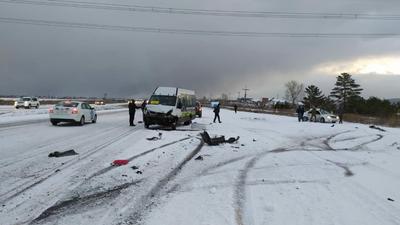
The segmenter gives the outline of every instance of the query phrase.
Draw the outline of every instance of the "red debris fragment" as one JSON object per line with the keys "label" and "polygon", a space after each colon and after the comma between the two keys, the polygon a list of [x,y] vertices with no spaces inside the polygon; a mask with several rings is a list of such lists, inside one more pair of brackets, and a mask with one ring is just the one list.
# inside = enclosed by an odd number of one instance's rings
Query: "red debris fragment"
{"label": "red debris fragment", "polygon": [[127,160],[114,160],[112,164],[116,166],[120,166],[128,164],[130,162]]}

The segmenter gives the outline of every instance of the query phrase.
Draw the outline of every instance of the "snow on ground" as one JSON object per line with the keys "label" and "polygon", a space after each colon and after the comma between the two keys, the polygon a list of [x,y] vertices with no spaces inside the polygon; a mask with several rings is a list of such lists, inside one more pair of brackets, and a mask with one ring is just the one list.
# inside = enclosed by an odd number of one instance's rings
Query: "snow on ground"
{"label": "snow on ground", "polygon": [[[297,123],[296,118],[281,116],[221,110],[222,123],[212,123],[212,110],[204,109],[203,118],[197,118],[191,126],[180,126],[176,131],[154,128],[147,130],[138,122],[136,127],[128,127],[128,116],[126,111],[115,111],[99,116],[99,122],[81,127],[72,125],[52,126],[47,122],[15,126],[0,127],[0,224],[142,224],[205,225],[228,224],[236,225],[257,224],[338,224],[342,225],[365,224],[399,224],[400,180],[400,129],[386,128],[386,132],[371,129],[365,125],[350,123],[341,124]],[[215,146],[203,145],[198,135],[204,128],[212,135],[225,135],[226,138],[240,136],[238,143]],[[80,155],[57,158],[48,158],[49,152],[73,149]],[[128,165],[117,167],[109,165],[114,159],[129,159]],[[145,138],[158,137],[161,132],[161,140],[150,141]],[[141,121],[141,112],[137,112],[137,121]],[[204,160],[194,160],[200,155]]]}

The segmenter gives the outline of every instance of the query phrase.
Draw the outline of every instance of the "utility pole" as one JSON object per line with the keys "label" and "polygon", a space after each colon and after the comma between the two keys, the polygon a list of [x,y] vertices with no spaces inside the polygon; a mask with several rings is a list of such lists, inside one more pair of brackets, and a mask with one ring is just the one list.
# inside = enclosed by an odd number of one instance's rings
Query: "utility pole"
{"label": "utility pole", "polygon": [[241,99],[240,98],[240,91],[238,92],[238,96],[237,100]]}
{"label": "utility pole", "polygon": [[244,92],[244,101],[247,102],[247,91],[251,90],[247,88],[247,86],[243,89],[241,90],[244,90],[245,94]]}

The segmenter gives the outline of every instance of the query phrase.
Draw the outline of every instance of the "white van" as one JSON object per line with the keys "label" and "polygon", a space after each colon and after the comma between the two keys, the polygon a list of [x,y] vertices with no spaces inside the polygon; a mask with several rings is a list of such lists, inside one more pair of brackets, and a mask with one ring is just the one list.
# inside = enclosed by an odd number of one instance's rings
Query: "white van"
{"label": "white van", "polygon": [[173,127],[171,128],[176,130],[176,126],[181,123],[188,124],[195,118],[196,114],[195,108],[196,104],[196,99],[194,91],[173,87],[158,87],[153,93],[146,106],[143,117],[145,127],[149,128],[150,125],[156,124],[161,125]]}

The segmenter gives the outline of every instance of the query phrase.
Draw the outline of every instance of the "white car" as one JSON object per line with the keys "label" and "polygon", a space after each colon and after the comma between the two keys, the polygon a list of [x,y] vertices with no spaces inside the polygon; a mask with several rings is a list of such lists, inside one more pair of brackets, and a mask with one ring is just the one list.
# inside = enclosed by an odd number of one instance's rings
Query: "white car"
{"label": "white car", "polygon": [[[316,121],[313,122],[317,122],[326,123],[324,122],[331,123],[336,123],[338,120],[338,116],[335,115],[325,110],[316,108]],[[303,118],[305,122],[311,119],[311,110],[310,110],[306,112],[305,113]]]}
{"label": "white car", "polygon": [[21,97],[21,98],[15,101],[14,106],[16,109],[20,108],[24,108],[29,109],[33,107],[37,109],[38,107],[39,109],[40,104],[39,100],[35,97]]}
{"label": "white car", "polygon": [[94,108],[88,104],[83,102],[71,101],[64,101],[60,102],[50,109],[49,112],[50,122],[55,126],[61,122],[68,122],[79,123],[81,126],[88,122],[96,123],[97,119],[97,114]]}

